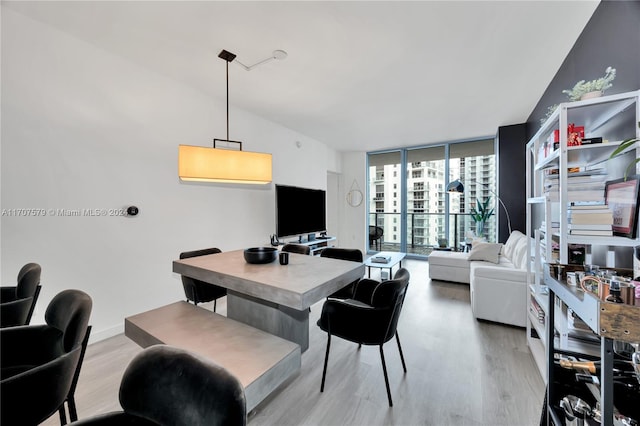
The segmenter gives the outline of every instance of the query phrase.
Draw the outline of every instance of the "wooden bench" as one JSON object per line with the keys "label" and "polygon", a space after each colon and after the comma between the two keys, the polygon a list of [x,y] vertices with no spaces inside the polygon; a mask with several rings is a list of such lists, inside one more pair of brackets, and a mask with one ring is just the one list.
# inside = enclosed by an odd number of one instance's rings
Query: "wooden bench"
{"label": "wooden bench", "polygon": [[156,344],[165,344],[182,348],[207,357],[228,370],[238,378],[244,388],[248,412],[252,410],[263,400],[288,379],[300,371],[301,363],[301,351],[299,345],[223,316],[182,301],[129,317],[125,319],[125,335],[143,348]]}

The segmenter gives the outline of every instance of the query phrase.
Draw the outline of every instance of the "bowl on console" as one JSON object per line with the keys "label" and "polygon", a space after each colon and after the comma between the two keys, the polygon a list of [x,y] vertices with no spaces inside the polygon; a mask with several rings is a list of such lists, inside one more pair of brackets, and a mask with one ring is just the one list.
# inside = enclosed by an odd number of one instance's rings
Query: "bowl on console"
{"label": "bowl on console", "polygon": [[257,247],[253,248],[249,248],[244,250],[244,257],[246,262],[252,264],[264,264],[273,262],[277,258],[278,252],[277,248],[269,247]]}

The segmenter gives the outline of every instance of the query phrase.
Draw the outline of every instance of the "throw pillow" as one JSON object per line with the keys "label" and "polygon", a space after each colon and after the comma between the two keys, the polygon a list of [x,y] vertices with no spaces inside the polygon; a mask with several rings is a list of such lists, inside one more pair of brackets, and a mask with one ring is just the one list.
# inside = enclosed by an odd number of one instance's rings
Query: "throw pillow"
{"label": "throw pillow", "polygon": [[499,263],[499,254],[503,244],[495,243],[478,243],[473,245],[468,259],[469,261],[473,260],[486,261],[494,263]]}

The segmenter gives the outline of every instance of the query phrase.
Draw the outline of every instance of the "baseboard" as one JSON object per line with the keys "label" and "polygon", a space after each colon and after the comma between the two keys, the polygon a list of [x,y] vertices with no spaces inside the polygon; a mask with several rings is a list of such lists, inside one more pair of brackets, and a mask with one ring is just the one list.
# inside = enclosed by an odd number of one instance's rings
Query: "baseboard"
{"label": "baseboard", "polygon": [[95,343],[117,335],[124,333],[124,321],[122,324],[96,332],[94,327],[92,330],[91,335],[89,340],[89,344]]}

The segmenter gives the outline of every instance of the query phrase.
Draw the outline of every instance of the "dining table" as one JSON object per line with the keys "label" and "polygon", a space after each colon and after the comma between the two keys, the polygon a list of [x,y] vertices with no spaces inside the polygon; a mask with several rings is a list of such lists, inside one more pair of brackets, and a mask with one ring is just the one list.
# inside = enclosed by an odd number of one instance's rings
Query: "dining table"
{"label": "dining table", "polygon": [[234,250],[216,254],[201,256],[173,261],[173,272],[219,286],[227,288],[227,317],[299,344],[303,352],[309,348],[309,315],[310,307],[338,290],[363,277],[366,268],[363,263],[322,257],[289,253],[289,263],[283,266],[277,261],[261,264],[248,263],[244,257],[244,250]]}

